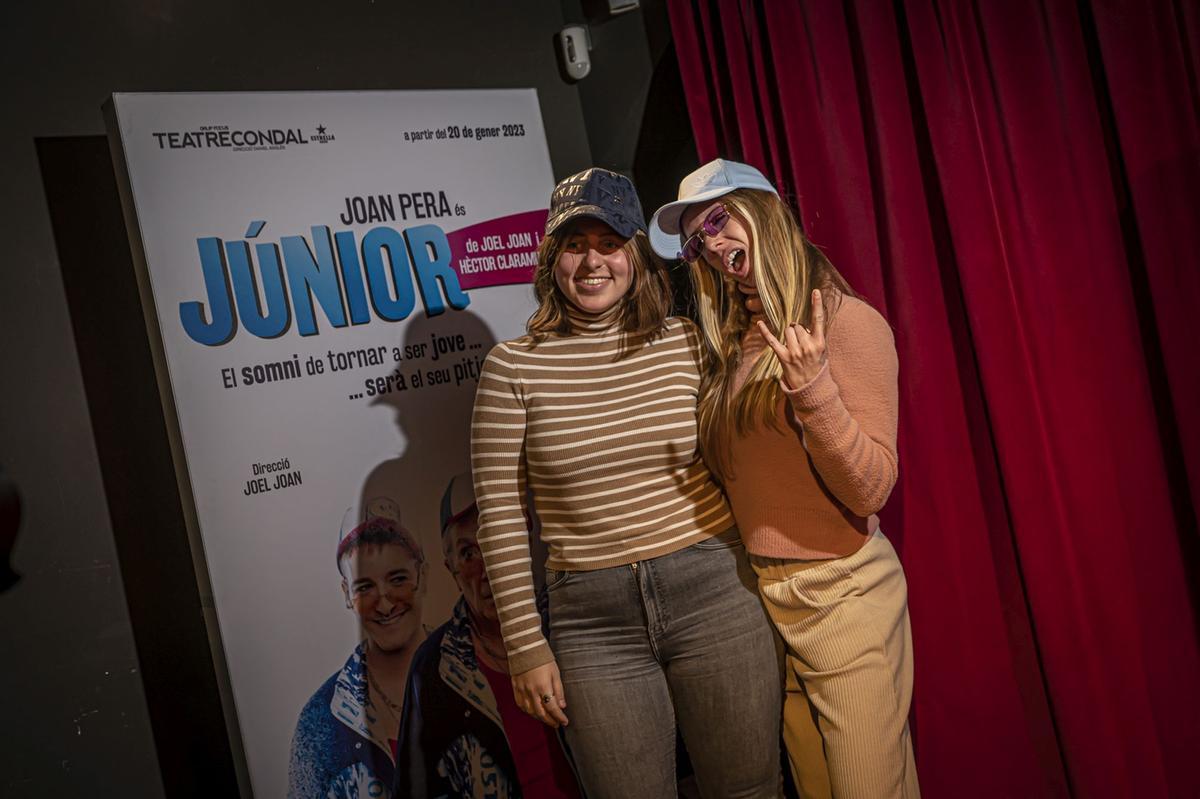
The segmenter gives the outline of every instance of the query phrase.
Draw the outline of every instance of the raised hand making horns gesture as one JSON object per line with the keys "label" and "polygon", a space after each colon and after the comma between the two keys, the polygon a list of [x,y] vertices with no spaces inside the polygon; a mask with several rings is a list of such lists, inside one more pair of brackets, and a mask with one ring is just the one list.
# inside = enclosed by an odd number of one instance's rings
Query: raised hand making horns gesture
{"label": "raised hand making horns gesture", "polygon": [[815,288],[812,293],[812,331],[797,323],[791,323],[784,329],[782,342],[774,336],[763,320],[757,321],[758,328],[780,361],[783,371],[783,380],[787,388],[794,390],[801,388],[818,376],[826,360],[825,317],[821,292]]}

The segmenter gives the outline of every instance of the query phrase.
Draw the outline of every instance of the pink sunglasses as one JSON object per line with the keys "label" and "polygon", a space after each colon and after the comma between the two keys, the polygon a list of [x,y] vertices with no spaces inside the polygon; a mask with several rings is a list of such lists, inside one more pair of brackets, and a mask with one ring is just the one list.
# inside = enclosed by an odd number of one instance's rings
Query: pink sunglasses
{"label": "pink sunglasses", "polygon": [[728,212],[722,204],[717,204],[709,212],[702,221],[699,229],[684,242],[682,249],[678,255],[680,259],[691,262],[699,258],[703,249],[705,237],[716,235],[723,229],[730,217]]}

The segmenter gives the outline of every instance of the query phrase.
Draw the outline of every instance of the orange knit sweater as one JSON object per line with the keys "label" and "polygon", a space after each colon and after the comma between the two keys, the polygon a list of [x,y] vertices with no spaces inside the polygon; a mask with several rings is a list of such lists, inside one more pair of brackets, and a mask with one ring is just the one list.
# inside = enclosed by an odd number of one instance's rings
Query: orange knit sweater
{"label": "orange knit sweater", "polygon": [[[795,390],[786,390],[778,410],[780,431],[761,423],[745,437],[734,436],[731,442],[733,475],[724,486],[748,550],[755,555],[794,559],[830,559],[855,553],[878,527],[877,512],[883,507],[897,479],[898,362],[892,332],[883,317],[866,303],[845,295],[826,332],[827,362],[816,378]],[[741,387],[759,354],[767,347],[753,323],[743,338],[741,362],[734,389]]]}

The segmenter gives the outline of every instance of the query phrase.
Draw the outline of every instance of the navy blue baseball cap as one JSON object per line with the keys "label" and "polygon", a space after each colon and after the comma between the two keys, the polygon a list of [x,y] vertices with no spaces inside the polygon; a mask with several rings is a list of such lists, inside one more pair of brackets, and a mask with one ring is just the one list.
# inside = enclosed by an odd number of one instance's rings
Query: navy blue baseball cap
{"label": "navy blue baseball cap", "polygon": [[546,235],[550,235],[566,223],[578,218],[594,218],[603,221],[622,237],[630,238],[638,231],[646,232],[645,219],[635,187],[631,180],[623,175],[601,168],[593,167],[566,178],[557,185],[552,194],[550,210],[546,225]]}

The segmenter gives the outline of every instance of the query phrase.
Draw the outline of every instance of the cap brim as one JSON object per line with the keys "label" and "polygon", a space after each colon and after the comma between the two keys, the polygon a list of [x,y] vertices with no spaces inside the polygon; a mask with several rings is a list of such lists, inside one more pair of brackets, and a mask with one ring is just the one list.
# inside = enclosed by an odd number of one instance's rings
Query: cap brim
{"label": "cap brim", "polygon": [[560,214],[548,219],[546,227],[546,236],[550,235],[561,228],[566,223],[579,218],[592,218],[597,219],[607,224],[620,235],[626,238],[631,238],[637,231],[643,229],[625,220],[619,219],[608,210],[596,205],[579,205],[568,209]]}
{"label": "cap brim", "polygon": [[689,206],[710,201],[734,191],[737,187],[723,186],[707,190],[685,200],[680,200],[664,205],[652,217],[649,227],[649,236],[652,247],[659,256],[666,259],[678,259],[681,246],[681,217]]}

